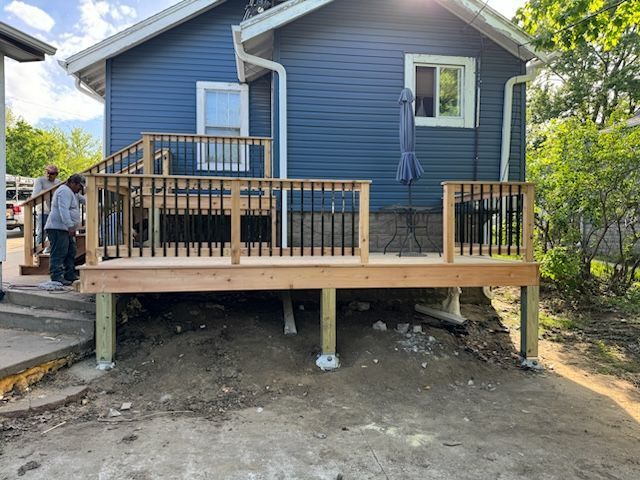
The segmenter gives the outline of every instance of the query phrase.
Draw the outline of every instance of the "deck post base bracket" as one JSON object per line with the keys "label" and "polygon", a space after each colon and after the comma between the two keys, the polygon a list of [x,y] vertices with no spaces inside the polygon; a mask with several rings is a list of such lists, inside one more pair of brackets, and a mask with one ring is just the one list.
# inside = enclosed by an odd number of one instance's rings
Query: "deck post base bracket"
{"label": "deck post base bracket", "polygon": [[542,364],[540,363],[538,358],[528,358],[520,357],[520,366],[521,368],[540,372],[545,370]]}
{"label": "deck post base bracket", "polygon": [[115,362],[101,361],[97,363],[96,368],[97,370],[104,371],[109,371],[115,368]]}
{"label": "deck post base bracket", "polygon": [[317,357],[316,364],[322,371],[329,371],[334,370],[339,368],[340,364],[338,357],[334,354],[322,354]]}

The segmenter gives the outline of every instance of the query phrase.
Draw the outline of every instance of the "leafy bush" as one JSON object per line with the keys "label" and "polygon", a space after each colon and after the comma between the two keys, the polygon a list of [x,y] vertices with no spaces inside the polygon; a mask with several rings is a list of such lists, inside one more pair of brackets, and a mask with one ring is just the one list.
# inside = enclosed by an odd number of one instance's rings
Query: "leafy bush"
{"label": "leafy bush", "polygon": [[542,277],[550,280],[563,290],[568,291],[574,291],[579,290],[582,283],[580,256],[578,252],[569,249],[565,247],[555,247],[544,252],[540,259],[540,272]]}
{"label": "leafy bush", "polygon": [[[593,275],[592,265],[595,260],[606,255],[610,267],[607,278],[599,279],[607,291],[622,295],[631,287],[640,268],[640,128],[631,129],[620,127],[601,130],[591,121],[582,122],[575,118],[554,121],[542,132],[542,136],[529,152],[528,164],[529,179],[537,183],[536,225],[538,229],[538,247],[544,266],[542,272],[563,290],[579,288],[583,290],[598,283]],[[605,251],[607,240],[611,243]]]}

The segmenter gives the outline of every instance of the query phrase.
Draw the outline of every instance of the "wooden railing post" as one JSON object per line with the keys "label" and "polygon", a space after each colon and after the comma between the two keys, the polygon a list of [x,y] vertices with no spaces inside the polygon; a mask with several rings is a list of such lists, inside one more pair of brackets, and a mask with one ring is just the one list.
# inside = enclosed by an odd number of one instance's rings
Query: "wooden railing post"
{"label": "wooden railing post", "polygon": [[241,251],[240,247],[241,239],[241,220],[240,189],[241,185],[239,180],[232,180],[231,187],[231,196],[232,194],[231,203],[231,264],[239,264]]}
{"label": "wooden railing post", "polygon": [[370,205],[369,198],[369,191],[370,185],[367,183],[360,184],[359,209],[359,243],[361,263],[364,265],[369,263],[369,209]]}
{"label": "wooden railing post", "polygon": [[528,185],[525,187],[523,213],[523,243],[524,249],[523,260],[526,262],[534,262],[534,217],[535,213],[534,209],[535,205],[535,189],[534,185]]}
{"label": "wooden railing post", "polygon": [[[24,266],[34,266],[34,256],[33,231],[34,227],[33,220],[33,207],[30,202],[23,205],[24,213],[24,238],[23,243],[24,247]],[[44,207],[44,201],[43,203],[43,209]]]}
{"label": "wooden railing post", "polygon": [[154,164],[154,154],[152,150],[152,134],[142,134],[143,162],[143,173],[149,175],[153,175],[154,173],[153,162]]}
{"label": "wooden railing post", "polygon": [[96,177],[89,175],[87,177],[86,200],[86,265],[96,265],[98,262],[98,256],[97,252],[99,247],[98,228],[98,197]]}
{"label": "wooden railing post", "polygon": [[272,178],[272,159],[271,161],[272,155],[272,140],[264,140],[264,176],[267,178]]}
{"label": "wooden railing post", "polygon": [[445,263],[454,263],[455,241],[455,192],[454,185],[450,184],[444,184],[443,207],[443,256]]}

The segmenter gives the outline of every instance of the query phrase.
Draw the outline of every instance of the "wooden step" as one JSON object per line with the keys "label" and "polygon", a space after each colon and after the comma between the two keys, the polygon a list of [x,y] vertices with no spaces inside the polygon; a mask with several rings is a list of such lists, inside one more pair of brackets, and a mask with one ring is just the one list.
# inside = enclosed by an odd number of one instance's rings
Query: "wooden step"
{"label": "wooden step", "polygon": [[[20,265],[20,275],[49,275],[49,254],[40,253],[37,255],[33,266],[24,265]],[[81,265],[85,263],[86,239],[85,235],[80,235],[76,237],[77,244],[76,265]]]}

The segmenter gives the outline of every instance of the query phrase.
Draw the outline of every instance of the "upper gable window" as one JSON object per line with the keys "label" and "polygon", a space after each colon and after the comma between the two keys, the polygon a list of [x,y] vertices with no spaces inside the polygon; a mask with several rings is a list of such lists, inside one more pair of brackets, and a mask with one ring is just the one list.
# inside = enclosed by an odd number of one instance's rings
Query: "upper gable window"
{"label": "upper gable window", "polygon": [[471,57],[461,57],[415,54],[406,54],[405,59],[405,86],[411,89],[416,97],[415,104],[415,117],[417,126],[474,128],[475,82],[475,59]]}
{"label": "upper gable window", "polygon": [[[249,117],[248,106],[249,100],[248,86],[244,84],[200,81],[196,84],[197,92],[197,134],[230,137],[248,136]],[[205,154],[198,152],[198,165],[200,170],[219,171],[247,171],[249,167],[247,152],[228,141],[208,144]]]}

